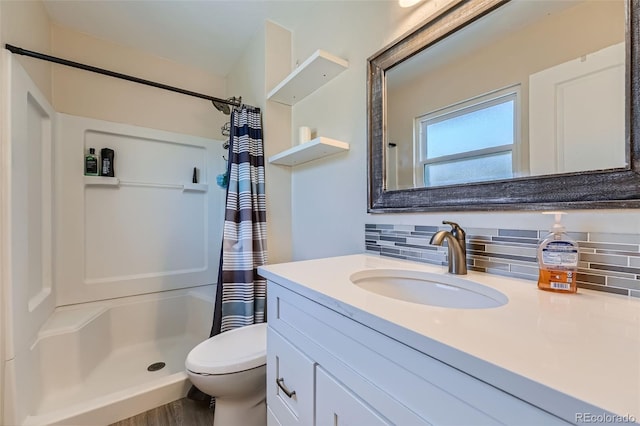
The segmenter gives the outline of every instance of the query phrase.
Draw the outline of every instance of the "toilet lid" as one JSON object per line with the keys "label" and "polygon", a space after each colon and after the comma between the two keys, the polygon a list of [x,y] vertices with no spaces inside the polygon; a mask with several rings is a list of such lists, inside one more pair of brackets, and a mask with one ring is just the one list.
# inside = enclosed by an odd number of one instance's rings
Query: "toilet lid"
{"label": "toilet lid", "polygon": [[267,323],[262,323],[239,328],[222,333],[208,339],[198,345],[188,354],[185,364],[186,368],[194,373],[203,374],[227,374],[255,368],[266,364],[266,345]]}

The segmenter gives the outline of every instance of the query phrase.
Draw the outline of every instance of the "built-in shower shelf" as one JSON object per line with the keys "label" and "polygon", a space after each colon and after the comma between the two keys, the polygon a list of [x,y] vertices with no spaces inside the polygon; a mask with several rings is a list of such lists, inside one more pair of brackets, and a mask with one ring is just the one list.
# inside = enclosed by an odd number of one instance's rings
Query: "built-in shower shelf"
{"label": "built-in shower shelf", "polygon": [[119,178],[114,177],[98,176],[84,176],[84,182],[86,186],[100,185],[101,186],[119,186],[120,182]]}
{"label": "built-in shower shelf", "polygon": [[137,181],[128,181],[113,177],[89,176],[84,176],[84,182],[85,186],[111,186],[115,187],[124,186],[149,187],[158,188],[179,189],[185,192],[208,192],[208,184],[200,183],[196,184],[192,183],[177,184],[165,183],[141,182]]}
{"label": "built-in shower shelf", "polygon": [[182,188],[184,192],[207,192],[208,188],[208,184],[202,184],[186,183],[188,184],[184,184]]}
{"label": "built-in shower shelf", "polygon": [[281,82],[268,93],[267,99],[288,105],[293,105],[304,98],[348,68],[349,62],[322,50],[317,50]]}
{"label": "built-in shower shelf", "polygon": [[270,157],[269,163],[288,166],[294,166],[335,154],[349,150],[349,144],[341,141],[324,137],[317,137],[311,141],[301,144]]}

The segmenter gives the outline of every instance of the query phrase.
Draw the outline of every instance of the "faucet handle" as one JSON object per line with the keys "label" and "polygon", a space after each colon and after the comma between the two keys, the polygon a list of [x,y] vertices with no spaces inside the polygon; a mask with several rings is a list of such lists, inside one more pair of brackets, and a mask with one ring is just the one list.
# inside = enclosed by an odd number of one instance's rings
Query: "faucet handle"
{"label": "faucet handle", "polygon": [[452,228],[451,233],[455,238],[459,240],[464,241],[466,236],[465,231],[456,223],[448,221],[443,220],[442,224],[447,224],[451,226]]}

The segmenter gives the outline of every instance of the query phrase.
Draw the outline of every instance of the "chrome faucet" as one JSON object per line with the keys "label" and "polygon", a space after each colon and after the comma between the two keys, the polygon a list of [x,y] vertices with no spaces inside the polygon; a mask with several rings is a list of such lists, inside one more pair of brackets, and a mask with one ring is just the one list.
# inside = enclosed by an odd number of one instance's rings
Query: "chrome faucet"
{"label": "chrome faucet", "polygon": [[454,274],[462,275],[467,274],[466,255],[466,250],[465,231],[457,224],[452,222],[444,221],[441,223],[450,225],[452,227],[451,231],[444,231],[442,230],[435,233],[430,240],[430,244],[441,246],[444,239],[446,238],[448,246],[448,272]]}

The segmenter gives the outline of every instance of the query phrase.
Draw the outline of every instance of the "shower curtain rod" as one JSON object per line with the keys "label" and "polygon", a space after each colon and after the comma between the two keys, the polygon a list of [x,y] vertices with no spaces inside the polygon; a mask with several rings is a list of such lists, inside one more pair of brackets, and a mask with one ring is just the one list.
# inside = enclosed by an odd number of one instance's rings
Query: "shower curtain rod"
{"label": "shower curtain rod", "polygon": [[48,61],[67,66],[97,73],[121,79],[162,89],[186,95],[208,100],[212,102],[217,103],[233,106],[240,106],[242,102],[234,98],[228,100],[215,97],[183,89],[163,84],[116,72],[84,64],[52,56],[28,50],[8,44],[4,44],[6,49],[13,53]]}

